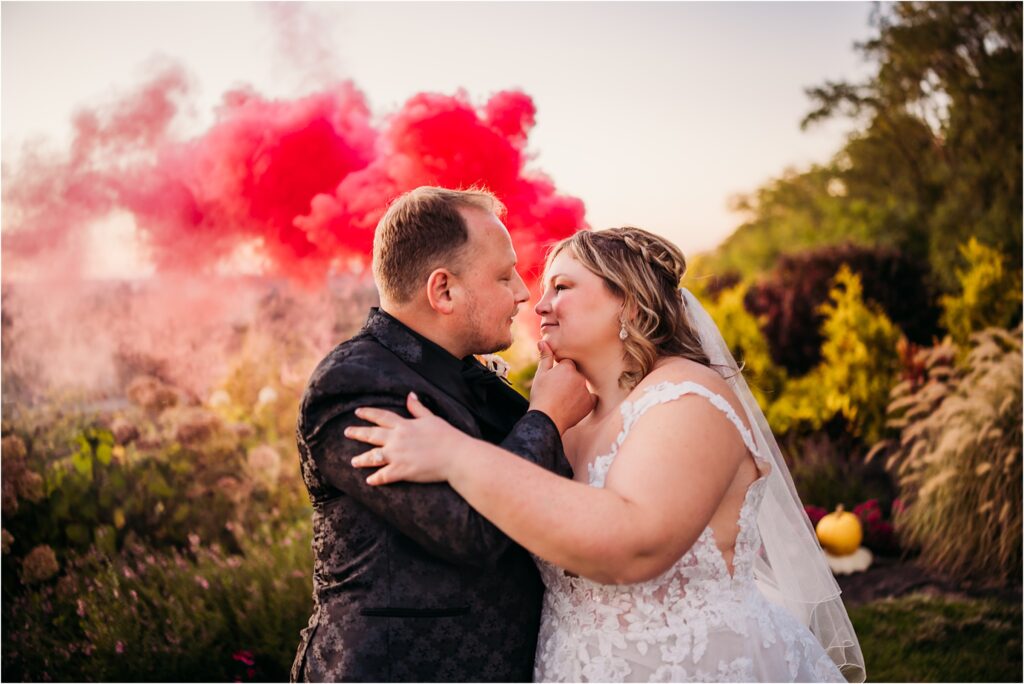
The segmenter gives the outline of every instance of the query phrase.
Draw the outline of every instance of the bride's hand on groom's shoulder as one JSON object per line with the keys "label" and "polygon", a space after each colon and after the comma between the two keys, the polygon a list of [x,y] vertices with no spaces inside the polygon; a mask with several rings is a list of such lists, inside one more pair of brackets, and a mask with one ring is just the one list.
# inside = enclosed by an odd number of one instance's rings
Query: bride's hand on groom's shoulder
{"label": "bride's hand on groom's shoulder", "polygon": [[464,442],[472,439],[433,414],[421,403],[415,393],[410,393],[407,399],[407,406],[412,418],[406,419],[390,411],[374,408],[360,408],[355,411],[357,417],[372,424],[364,427],[350,427],[345,430],[346,437],[376,446],[351,460],[352,466],[360,468],[379,468],[366,479],[369,485],[381,485],[401,481],[425,483],[447,481],[450,465],[465,448]]}
{"label": "bride's hand on groom's shoulder", "polygon": [[540,356],[537,371],[534,377],[530,397],[530,409],[544,412],[554,423],[562,435],[590,413],[594,406],[595,398],[590,392],[585,379],[571,360],[566,359],[556,363],[550,346],[542,340],[538,345]]}

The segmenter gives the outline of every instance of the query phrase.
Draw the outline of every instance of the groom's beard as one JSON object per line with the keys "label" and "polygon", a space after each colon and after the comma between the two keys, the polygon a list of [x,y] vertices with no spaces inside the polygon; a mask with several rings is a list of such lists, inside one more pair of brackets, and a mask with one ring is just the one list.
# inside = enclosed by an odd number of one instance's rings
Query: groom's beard
{"label": "groom's beard", "polygon": [[473,354],[478,355],[495,353],[509,348],[513,341],[510,327],[504,329],[503,333],[496,332],[497,328],[490,330],[484,325],[479,314],[479,310],[475,305],[471,305],[467,316],[468,322],[466,334],[467,340],[466,348]]}

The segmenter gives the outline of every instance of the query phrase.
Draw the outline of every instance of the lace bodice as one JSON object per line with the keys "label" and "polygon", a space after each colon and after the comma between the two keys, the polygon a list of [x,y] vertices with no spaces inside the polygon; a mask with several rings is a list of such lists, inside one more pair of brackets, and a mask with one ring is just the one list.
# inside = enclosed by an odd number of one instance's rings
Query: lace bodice
{"label": "lace bodice", "polygon": [[[621,404],[622,428],[607,454],[598,456],[588,468],[589,485],[602,488],[612,464],[634,425],[651,407],[689,395],[699,395],[723,412],[734,425],[757,463],[761,476],[749,486],[740,510],[731,575],[710,526],[706,527],[691,548],[669,569],[654,579],[630,585],[604,585],[565,573],[562,569],[537,559],[546,590],[535,668],[536,681],[742,681],[812,679],[818,681],[844,681],[811,633],[783,610],[766,601],[754,582],[754,563],[761,546],[756,520],[770,465],[767,455],[759,454],[751,433],[727,400],[700,384],[664,382],[648,388],[638,400]],[[764,662],[775,663],[765,671]]]}

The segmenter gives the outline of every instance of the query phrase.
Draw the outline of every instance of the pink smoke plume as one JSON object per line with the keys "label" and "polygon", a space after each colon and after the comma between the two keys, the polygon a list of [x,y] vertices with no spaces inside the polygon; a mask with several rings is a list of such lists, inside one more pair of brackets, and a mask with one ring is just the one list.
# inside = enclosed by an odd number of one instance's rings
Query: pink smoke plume
{"label": "pink smoke plume", "polygon": [[530,96],[516,91],[499,92],[478,108],[465,95],[418,94],[378,125],[363,94],[350,81],[292,100],[270,100],[248,89],[224,94],[214,125],[200,136],[185,140],[175,135],[175,125],[189,94],[188,78],[174,65],[111,106],[80,112],[74,119],[74,139],[68,154],[58,157],[30,151],[4,172],[5,230],[3,234],[4,264],[30,265],[44,276],[73,276],[82,270],[84,231],[89,224],[118,211],[130,213],[159,274],[209,274],[241,248],[253,249],[262,257],[264,274],[314,286],[328,275],[368,261],[374,228],[391,198],[420,185],[455,187],[484,186],[496,193],[508,207],[506,219],[527,280],[536,279],[546,244],[586,227],[582,200],[559,193],[549,177],[526,169],[528,136],[537,115]]}

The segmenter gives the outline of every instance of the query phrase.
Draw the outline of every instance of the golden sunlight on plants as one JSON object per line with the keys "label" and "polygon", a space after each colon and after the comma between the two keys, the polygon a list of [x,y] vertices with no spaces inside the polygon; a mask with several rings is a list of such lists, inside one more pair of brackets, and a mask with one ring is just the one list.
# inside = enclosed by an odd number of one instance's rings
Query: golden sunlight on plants
{"label": "golden sunlight on plants", "polygon": [[897,374],[899,361],[896,349],[901,333],[877,305],[864,300],[860,277],[854,274],[844,265],[836,275],[829,295],[830,301],[822,305],[821,311],[826,318],[822,328],[824,339],[821,350],[822,360],[809,374],[788,383],[781,397],[769,409],[767,417],[775,431],[783,434],[803,422],[816,430],[836,415],[842,416],[848,423],[853,434],[871,443],[881,436],[885,413],[884,399]]}
{"label": "golden sunlight on plants", "polygon": [[[800,126],[841,118],[851,128],[845,143],[818,163],[787,169],[755,188],[736,174],[736,230],[708,253],[679,240],[690,266],[683,281],[715,320],[777,437],[809,524],[816,529],[858,635],[871,681],[1014,681],[1021,673],[1022,481],[1022,344],[1021,3],[880,3],[858,48],[868,68],[858,80],[805,83],[809,110]],[[50,238],[53,231],[97,236],[114,191],[166,199],[163,181],[149,188],[113,164],[97,186],[90,163],[69,163],[71,186],[47,171],[49,152],[13,175],[22,177],[20,204],[31,209],[24,236],[62,276],[54,281],[18,280],[19,252],[4,249],[0,318],[2,364],[2,679],[16,681],[285,681],[313,603],[313,509],[299,465],[295,426],[304,389],[319,359],[359,331],[379,297],[368,270],[375,215],[390,197],[364,192],[351,217],[314,234],[305,232],[338,183],[311,188],[306,154],[275,156],[257,145],[237,162],[265,179],[251,189],[260,211],[227,209],[193,225],[195,206],[181,215],[213,248],[277,225],[299,241],[279,244],[300,278],[278,278],[279,271],[222,274],[197,270],[191,258],[204,253],[190,242],[163,239],[189,257],[181,268],[134,280],[77,278]],[[520,270],[532,285],[547,237],[598,221],[573,209],[553,228],[527,208],[539,198],[505,188]],[[514,346],[502,352],[514,387],[527,397],[537,366],[535,298],[519,312]],[[417,144],[399,156],[408,167],[466,169],[465,183],[488,180],[440,148],[431,151]],[[310,289],[305,277],[325,266],[330,261],[357,265]],[[700,225],[684,201],[668,225],[643,225],[656,232]],[[358,251],[328,254],[336,232],[358,236]],[[623,160],[598,153],[593,164],[615,182]],[[105,139],[94,151],[118,152],[125,141],[93,126]],[[98,202],[97,213],[75,214],[76,197]],[[399,188],[388,166],[365,168]],[[557,150],[522,148],[522,163]],[[138,113],[126,112],[122,124],[145,131]],[[731,76],[711,73],[707,83],[728,89]],[[472,139],[453,129],[453,151]],[[782,2],[767,14],[803,12]],[[250,106],[244,92],[228,108]]]}
{"label": "golden sunlight on plants", "polygon": [[905,381],[893,388],[889,424],[899,429],[899,440],[877,445],[871,456],[887,453],[886,466],[895,476],[907,509],[896,518],[897,528],[910,544],[920,546],[922,562],[957,577],[1002,583],[1021,576],[1021,442],[1022,393],[1021,326],[1012,331],[991,328],[973,336],[962,370],[949,365],[954,350],[950,344],[920,351],[916,359],[926,370],[924,382]]}
{"label": "golden sunlight on plants", "polygon": [[1012,324],[1014,317],[1018,315],[1022,301],[1022,285],[1021,272],[1008,268],[1003,255],[972,237],[966,244],[960,246],[959,250],[966,263],[966,268],[955,270],[961,292],[956,295],[945,295],[939,300],[943,309],[942,322],[956,343],[962,346],[966,346],[972,333],[990,327],[1005,327]]}

